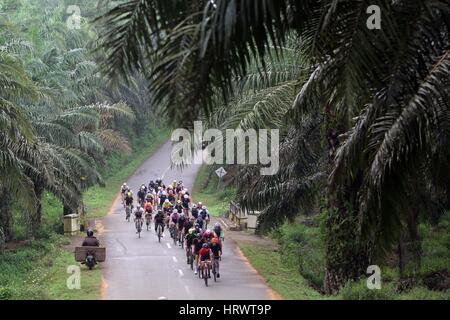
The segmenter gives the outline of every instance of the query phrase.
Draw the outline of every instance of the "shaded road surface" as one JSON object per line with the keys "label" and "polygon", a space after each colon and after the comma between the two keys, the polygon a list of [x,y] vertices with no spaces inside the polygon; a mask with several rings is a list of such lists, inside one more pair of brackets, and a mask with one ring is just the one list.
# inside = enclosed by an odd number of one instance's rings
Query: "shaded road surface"
{"label": "shaded road surface", "polygon": [[[204,282],[194,275],[186,261],[184,251],[179,247],[175,247],[166,229],[164,237],[159,244],[153,228],[149,231],[143,230],[140,240],[136,235],[133,221],[126,223],[124,211],[120,201],[116,201],[109,215],[102,220],[102,227],[101,242],[107,249],[107,260],[103,265],[103,280],[102,299],[251,299],[258,300],[272,298],[271,292],[240,252],[234,243],[230,241],[225,241],[223,257],[221,264],[221,277],[216,283],[210,282],[209,287],[205,287]],[[151,157],[147,160],[127,182],[136,195],[139,185],[156,179],[164,174],[164,180],[166,184],[176,179],[182,179],[187,187],[191,189],[200,165],[192,165],[182,171],[176,169],[170,170],[170,157],[171,145],[168,141]]]}

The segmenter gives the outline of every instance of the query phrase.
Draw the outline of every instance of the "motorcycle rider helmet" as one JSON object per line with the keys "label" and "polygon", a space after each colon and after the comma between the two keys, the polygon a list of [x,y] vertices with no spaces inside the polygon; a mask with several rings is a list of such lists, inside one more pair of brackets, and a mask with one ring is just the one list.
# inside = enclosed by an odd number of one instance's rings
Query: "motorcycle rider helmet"
{"label": "motorcycle rider helmet", "polygon": [[87,235],[88,237],[92,237],[94,234],[93,230],[92,229],[88,229],[87,231]]}

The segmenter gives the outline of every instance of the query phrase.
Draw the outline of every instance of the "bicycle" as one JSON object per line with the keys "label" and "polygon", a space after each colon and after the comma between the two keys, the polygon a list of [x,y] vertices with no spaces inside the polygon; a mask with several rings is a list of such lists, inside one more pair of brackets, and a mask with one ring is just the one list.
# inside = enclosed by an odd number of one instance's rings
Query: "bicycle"
{"label": "bicycle", "polygon": [[178,240],[180,244],[182,249],[184,249],[184,227],[182,230],[178,230]]}
{"label": "bicycle", "polygon": [[130,222],[130,218],[133,206],[132,205],[128,205],[125,207],[126,217],[126,221]]}
{"label": "bicycle", "polygon": [[147,213],[145,216],[146,223],[147,229],[148,232],[149,230],[149,228],[151,224],[152,217],[151,213]]}
{"label": "bicycle", "polygon": [[221,258],[220,256],[218,257],[213,256],[212,267],[212,271],[214,278],[214,282],[218,281],[217,280],[217,271],[219,267],[219,261]]}
{"label": "bicycle", "polygon": [[160,242],[162,237],[162,224],[160,223],[158,223],[157,230],[158,241]]}
{"label": "bicycle", "polygon": [[[203,280],[204,278],[205,286],[208,286],[209,271],[211,268],[211,262],[208,260],[206,261],[201,262],[201,267],[202,271],[201,272]],[[206,264],[206,269],[205,267]]]}
{"label": "bicycle", "polygon": [[194,254],[192,248],[192,246],[190,246],[186,248],[186,253],[188,265],[189,263],[192,271],[193,270],[194,264]]}
{"label": "bicycle", "polygon": [[140,237],[143,223],[142,218],[140,218],[135,220],[135,224],[138,235],[139,239]]}

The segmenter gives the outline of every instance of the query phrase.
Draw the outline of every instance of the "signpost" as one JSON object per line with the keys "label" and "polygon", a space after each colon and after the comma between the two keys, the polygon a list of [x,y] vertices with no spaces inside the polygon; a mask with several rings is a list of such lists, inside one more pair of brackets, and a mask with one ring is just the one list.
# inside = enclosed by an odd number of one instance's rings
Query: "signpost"
{"label": "signpost", "polygon": [[219,187],[222,177],[226,175],[227,173],[223,167],[219,167],[221,168],[218,168],[215,172],[219,178],[219,180],[217,185],[217,189],[218,191]]}

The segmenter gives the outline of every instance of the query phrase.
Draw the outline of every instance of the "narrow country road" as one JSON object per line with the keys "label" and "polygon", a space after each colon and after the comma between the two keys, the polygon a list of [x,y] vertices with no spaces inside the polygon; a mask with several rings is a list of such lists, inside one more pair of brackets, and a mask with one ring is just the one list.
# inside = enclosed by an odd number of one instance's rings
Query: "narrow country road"
{"label": "narrow country road", "polygon": [[[175,247],[166,230],[165,236],[159,244],[153,228],[149,231],[144,230],[140,239],[136,236],[133,222],[126,222],[123,208],[120,201],[116,201],[109,215],[102,220],[103,228],[100,240],[107,249],[107,261],[102,265],[103,271],[103,279],[102,299],[210,299],[214,300],[225,299],[248,299],[257,300],[268,299],[272,297],[270,290],[240,253],[236,245],[231,241],[225,241],[223,257],[221,264],[221,277],[216,283],[210,282],[209,287],[205,287],[204,282],[195,276],[186,263],[184,252],[180,247]],[[170,169],[170,158],[171,144],[169,140],[151,157],[147,160],[127,182],[136,194],[139,185],[161,176],[166,184],[176,179],[182,179],[190,192],[200,165],[192,165],[182,170]]]}

